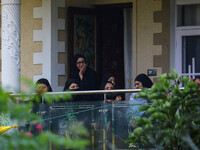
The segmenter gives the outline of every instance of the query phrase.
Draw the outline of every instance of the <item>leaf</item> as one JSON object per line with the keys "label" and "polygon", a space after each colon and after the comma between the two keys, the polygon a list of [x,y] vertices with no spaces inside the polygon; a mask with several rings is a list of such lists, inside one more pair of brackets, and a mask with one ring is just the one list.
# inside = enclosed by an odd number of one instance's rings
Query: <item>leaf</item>
{"label": "leaf", "polygon": [[56,102],[59,102],[60,100],[60,95],[54,95],[53,97]]}
{"label": "leaf", "polygon": [[150,107],[146,112],[148,114],[156,112],[158,110],[154,107]]}
{"label": "leaf", "polygon": [[142,105],[144,106],[140,107],[139,112],[145,111],[151,106],[147,105]]}
{"label": "leaf", "polygon": [[158,106],[163,105],[163,100],[161,99],[159,99],[155,101],[152,103],[152,106]]}
{"label": "leaf", "polygon": [[[162,92],[166,92],[166,90],[163,85],[164,84],[159,83],[155,83],[152,87],[151,89],[151,93]],[[165,81],[164,79],[163,82]]]}
{"label": "leaf", "polygon": [[52,95],[44,94],[43,97],[46,103],[51,104],[53,102],[51,101],[55,99],[53,99],[54,97]]}
{"label": "leaf", "polygon": [[135,120],[137,125],[142,125],[151,123],[150,122],[150,120],[148,118],[142,117],[140,118],[139,118]]}
{"label": "leaf", "polygon": [[143,130],[142,131],[142,127],[138,127],[134,130],[134,134],[139,135],[141,135]]}
{"label": "leaf", "polygon": [[184,83],[185,83],[189,81],[189,77],[188,76],[184,76],[179,80]]}
{"label": "leaf", "polygon": [[164,80],[164,83],[163,83],[165,90],[168,90],[170,88],[170,84],[168,80]]}
{"label": "leaf", "polygon": [[168,119],[167,118],[166,114],[160,113],[161,112],[157,112],[153,113],[150,117],[150,120],[155,120],[160,121]]}
{"label": "leaf", "polygon": [[176,79],[172,74],[168,73],[165,73],[161,75],[158,79],[160,81],[164,81],[164,79],[171,80],[175,80]]}
{"label": "leaf", "polygon": [[135,98],[147,98],[148,97],[147,93],[143,92],[139,92],[139,93],[135,95]]}
{"label": "leaf", "polygon": [[173,88],[172,90],[172,94],[177,96],[180,97],[182,96],[182,93],[180,89],[178,88]]}
{"label": "leaf", "polygon": [[178,74],[174,68],[171,68],[171,69],[175,76],[175,78],[178,78]]}
{"label": "leaf", "polygon": [[171,105],[170,102],[166,101],[163,105],[164,108],[170,108]]}
{"label": "leaf", "polygon": [[67,100],[71,100],[72,98],[72,94],[66,93],[65,93],[61,95],[63,101],[64,99],[64,101]]}

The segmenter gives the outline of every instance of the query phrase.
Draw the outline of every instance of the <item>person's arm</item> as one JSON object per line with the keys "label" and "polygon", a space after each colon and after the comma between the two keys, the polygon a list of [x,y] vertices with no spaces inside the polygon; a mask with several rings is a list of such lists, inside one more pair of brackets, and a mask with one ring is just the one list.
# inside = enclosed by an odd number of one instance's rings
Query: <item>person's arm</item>
{"label": "person's arm", "polygon": [[83,64],[83,66],[80,71],[79,74],[80,80],[82,80],[87,67],[86,64]]}
{"label": "person's arm", "polygon": [[97,88],[97,81],[96,72],[93,70],[89,68],[88,68],[83,75],[82,81],[81,79],[80,82],[80,86],[81,90],[96,90]]}

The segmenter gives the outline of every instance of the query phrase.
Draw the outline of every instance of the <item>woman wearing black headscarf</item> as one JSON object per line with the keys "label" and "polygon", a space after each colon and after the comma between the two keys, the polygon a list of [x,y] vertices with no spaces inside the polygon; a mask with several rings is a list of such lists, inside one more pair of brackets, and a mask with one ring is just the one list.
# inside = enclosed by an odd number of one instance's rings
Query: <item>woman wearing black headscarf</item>
{"label": "woman wearing black headscarf", "polygon": [[65,84],[65,86],[63,90],[63,91],[70,90],[78,90],[79,89],[78,80],[74,79],[68,79]]}
{"label": "woman wearing black headscarf", "polygon": [[[145,74],[141,73],[143,74],[140,74],[136,77],[134,82],[136,89],[149,88],[151,88],[153,84],[153,83],[149,77]],[[133,100],[135,95],[138,93],[134,93],[130,96],[130,100]]]}
{"label": "woman wearing black headscarf", "polygon": [[135,87],[138,89],[147,88],[151,88],[151,87],[153,84],[150,78],[145,74],[139,74],[135,79]]}
{"label": "woman wearing black headscarf", "polygon": [[[81,54],[77,54],[74,56],[73,69],[74,69],[73,71],[72,78],[77,79],[79,83],[80,89],[81,90],[97,90],[97,77],[96,73],[92,68],[88,67],[86,61],[85,57]],[[91,95],[85,95],[85,100],[94,100],[93,97],[95,96]]]}
{"label": "woman wearing black headscarf", "polygon": [[113,83],[114,87],[116,83],[115,79],[116,80],[114,75],[110,74],[112,73],[107,73],[109,74],[104,75],[101,81],[101,84],[100,89],[103,90],[104,90],[105,84],[105,83],[109,81]]}
{"label": "woman wearing black headscarf", "polygon": [[[129,104],[130,104],[129,110],[128,108],[126,116],[130,116],[127,118],[129,118],[128,122],[130,122],[129,129],[129,130],[133,130],[131,132],[137,128],[136,121],[135,121],[137,118],[144,117],[148,118],[151,115],[147,114],[146,115],[146,111],[139,111],[139,109],[144,105],[148,105],[152,103],[147,99],[145,98],[135,98],[135,96],[137,93],[136,91],[135,93],[131,93],[133,94],[130,96]],[[134,82],[136,89],[149,88],[151,88],[153,84],[153,83],[149,77],[145,74],[141,73],[143,74],[140,74],[136,77]]]}
{"label": "woman wearing black headscarf", "polygon": [[44,78],[39,79],[36,83],[37,85],[36,93],[38,90],[43,90],[45,92],[52,92],[52,89],[50,84],[48,80]]}
{"label": "woman wearing black headscarf", "polygon": [[[80,90],[79,85],[79,84],[78,80],[74,79],[68,79],[65,84],[65,86],[63,90],[64,91],[70,90],[73,91],[79,91]],[[83,100],[84,96],[83,98],[82,95],[72,95],[72,100],[74,101],[78,101]]]}
{"label": "woman wearing black headscarf", "polygon": [[[37,87],[36,89],[36,93],[40,95],[39,98],[40,101],[34,100],[33,103],[34,103],[33,107],[32,112],[38,114],[43,118],[47,118],[48,117],[50,108],[48,104],[46,103],[44,98],[42,97],[40,97],[42,93],[47,92],[53,92],[53,91],[50,84],[48,80],[44,78],[39,79],[36,83]],[[37,135],[39,132],[36,127],[36,124],[38,123],[33,123],[30,128],[32,133]],[[44,124],[43,125],[42,130],[48,130],[49,128],[50,121],[48,120],[44,120]],[[44,112],[46,113],[41,113]]]}
{"label": "woman wearing black headscarf", "polygon": [[[130,104],[134,104],[131,109],[134,113],[135,114],[137,114],[140,118],[145,112],[146,111],[138,112],[138,111],[141,106],[147,104],[151,102],[147,99],[141,98],[135,98],[136,93],[137,94],[136,92],[134,93],[130,96],[130,100],[129,102]],[[134,82],[136,89],[149,88],[151,88],[153,84],[153,83],[149,77],[145,74],[140,74],[135,78],[135,82]]]}

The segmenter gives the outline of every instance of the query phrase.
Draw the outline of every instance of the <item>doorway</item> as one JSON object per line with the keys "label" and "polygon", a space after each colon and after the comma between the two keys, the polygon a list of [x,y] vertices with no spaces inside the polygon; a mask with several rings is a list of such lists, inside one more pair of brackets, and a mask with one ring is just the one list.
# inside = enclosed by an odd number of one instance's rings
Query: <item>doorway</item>
{"label": "doorway", "polygon": [[[113,73],[116,77],[116,84],[118,89],[131,88],[132,74],[132,33],[131,35],[132,30],[129,28],[132,28],[132,20],[128,19],[127,20],[127,16],[132,19],[131,15],[132,11],[132,3],[126,4],[104,5],[97,5],[94,9],[80,8],[73,8],[73,16],[80,15],[95,16],[95,36],[94,60],[95,60],[93,65],[96,71],[98,76],[99,84],[103,76],[108,73]],[[73,33],[75,25],[73,24],[69,24],[69,32],[72,32],[71,34],[69,33],[69,62],[68,71],[69,73],[73,70],[69,69],[72,64],[72,57],[75,53],[75,46],[76,41],[73,42],[75,33]],[[74,18],[69,20],[72,23],[74,23]],[[125,9],[131,9],[130,11],[125,11]]]}
{"label": "doorway", "polygon": [[123,89],[124,87],[124,31],[123,12],[123,8],[119,7],[107,7],[103,6],[105,7],[98,7],[97,10],[97,62],[97,72],[99,76],[100,80],[105,74],[110,73],[116,76],[116,82],[117,88]]}

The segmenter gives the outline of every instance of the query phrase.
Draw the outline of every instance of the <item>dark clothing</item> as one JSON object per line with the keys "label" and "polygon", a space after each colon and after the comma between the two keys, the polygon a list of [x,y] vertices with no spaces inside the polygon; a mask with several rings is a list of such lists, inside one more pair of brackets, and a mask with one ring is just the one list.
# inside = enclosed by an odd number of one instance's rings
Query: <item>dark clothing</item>
{"label": "dark clothing", "polygon": [[121,96],[123,94],[119,93],[107,93],[106,95],[106,99],[113,100],[115,100],[117,96]]}
{"label": "dark clothing", "polygon": [[114,77],[115,76],[109,73],[105,75],[104,75],[101,81],[101,84],[100,89],[103,90],[104,90],[105,85],[108,80],[110,77]]}
{"label": "dark clothing", "polygon": [[77,79],[79,83],[80,89],[81,90],[97,90],[97,77],[96,72],[92,69],[88,67],[87,67],[82,79],[82,80],[80,79],[79,74],[79,70],[74,74],[73,74],[72,78]]}
{"label": "dark clothing", "polygon": [[[76,64],[78,59],[80,58],[84,58],[85,62],[86,60],[84,56],[80,54],[76,54],[74,57],[74,66],[73,64],[74,70],[72,76],[72,78],[78,80],[79,86],[81,91],[93,90],[97,90],[98,89],[97,82],[98,84],[97,79],[96,71],[89,67],[87,67],[85,72],[84,72],[82,80],[80,78],[79,74],[80,70],[77,68]],[[86,101],[95,100],[95,96],[93,95],[83,95],[82,98],[82,100]]]}
{"label": "dark clothing", "polygon": [[[108,80],[110,77],[114,77],[115,76],[110,73],[109,73],[105,75],[104,75],[101,81],[100,90],[104,90],[105,88],[106,83],[107,85]],[[99,100],[103,101],[104,99],[104,94],[97,94],[96,97],[97,100]],[[111,83],[113,84],[112,81]]]}

